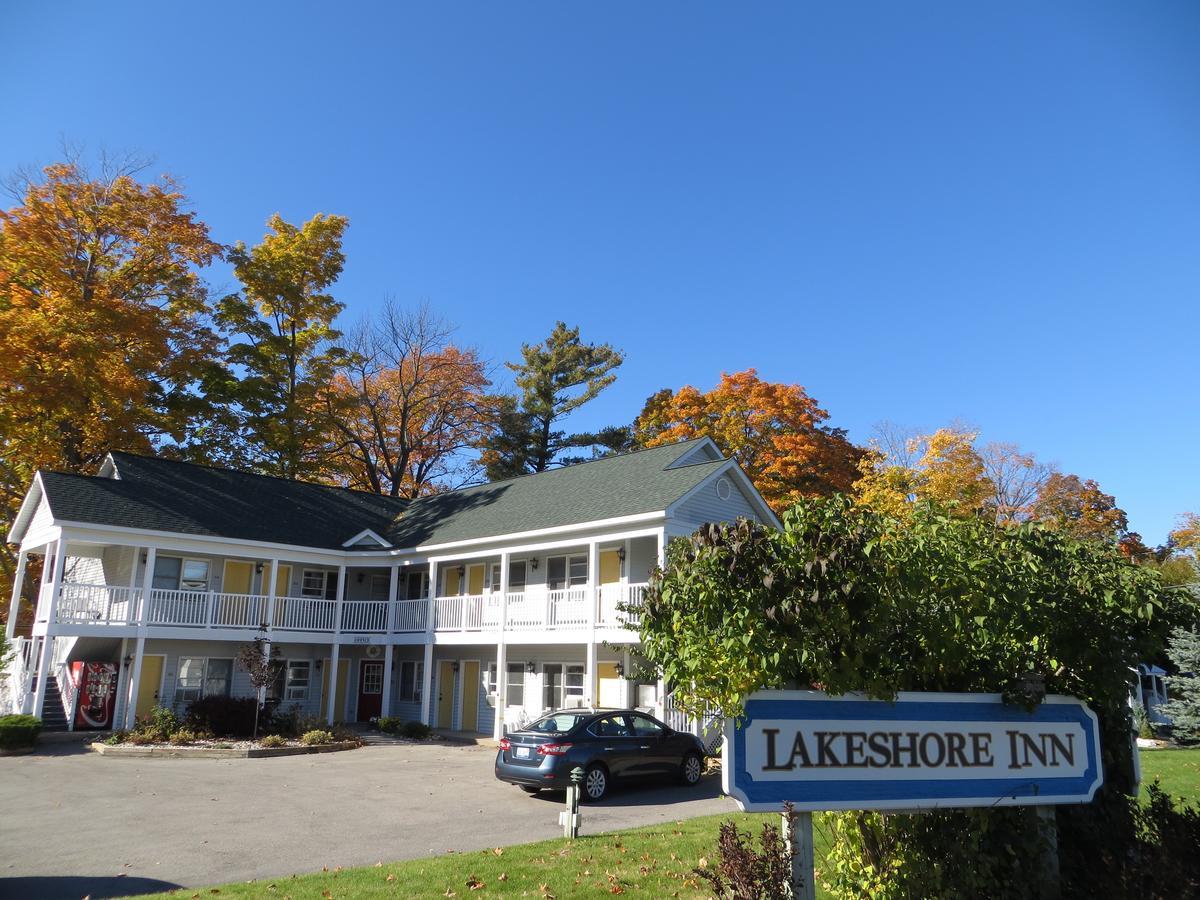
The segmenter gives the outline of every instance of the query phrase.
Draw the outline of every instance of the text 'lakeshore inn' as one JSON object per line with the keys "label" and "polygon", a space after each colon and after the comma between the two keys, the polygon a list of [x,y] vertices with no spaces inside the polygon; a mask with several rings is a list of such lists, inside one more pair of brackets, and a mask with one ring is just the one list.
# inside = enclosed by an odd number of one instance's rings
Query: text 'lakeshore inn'
{"label": "text 'lakeshore inn'", "polygon": [[4,700],[9,708],[42,716],[50,727],[88,727],[79,714],[83,662],[115,679],[114,727],[127,727],[158,705],[182,711],[195,699],[214,695],[252,697],[256,691],[234,662],[237,651],[264,628],[283,665],[267,698],[329,721],[365,722],[382,715],[421,720],[435,727],[500,737],[505,727],[550,709],[577,706],[644,707],[677,721],[667,689],[639,664],[638,609],[647,579],[671,538],[692,533],[700,524],[743,517],[777,525],[773,514],[734,461],[724,458],[711,440],[702,438],[409,501],[366,493],[117,452],[108,456],[95,476],[38,472],[7,538],[20,547],[7,634],[14,639],[19,591],[31,556],[43,558],[31,637],[17,637]]}

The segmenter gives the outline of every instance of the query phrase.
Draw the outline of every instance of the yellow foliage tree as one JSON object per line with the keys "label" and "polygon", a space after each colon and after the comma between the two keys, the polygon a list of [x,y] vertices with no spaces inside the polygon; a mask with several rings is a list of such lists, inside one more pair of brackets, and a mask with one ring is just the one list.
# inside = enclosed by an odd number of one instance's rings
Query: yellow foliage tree
{"label": "yellow foliage tree", "polygon": [[926,435],[917,435],[905,438],[902,451],[875,445],[859,464],[860,477],[854,486],[858,503],[892,515],[904,515],[913,500],[929,500],[945,505],[954,515],[965,517],[977,515],[995,496],[995,486],[986,473],[984,460],[974,446],[978,433],[957,427],[947,427]]}

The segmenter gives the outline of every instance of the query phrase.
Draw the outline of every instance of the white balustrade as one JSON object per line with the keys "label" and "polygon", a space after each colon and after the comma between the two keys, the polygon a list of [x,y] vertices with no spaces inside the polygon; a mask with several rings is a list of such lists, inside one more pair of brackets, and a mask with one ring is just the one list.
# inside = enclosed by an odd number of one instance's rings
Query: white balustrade
{"label": "white balustrade", "polygon": [[348,601],[343,603],[341,631],[346,632],[369,633],[385,632],[387,627],[387,601]]}
{"label": "white balustrade", "polygon": [[427,617],[430,601],[426,599],[416,599],[414,600],[402,600],[396,601],[396,607],[394,625],[394,632],[425,632],[427,625]]}
{"label": "white balustrade", "polygon": [[206,620],[210,625],[222,627],[258,629],[266,624],[269,598],[259,595],[220,593],[210,593],[211,611]]}
{"label": "white balustrade", "polygon": [[309,631],[333,631],[336,608],[336,600],[288,597],[280,597],[275,600],[274,627],[281,630]]}
{"label": "white balustrade", "polygon": [[64,583],[61,587],[59,602],[56,609],[56,622],[76,624],[128,624],[136,622],[138,601],[140,597],[140,588],[97,584]]}

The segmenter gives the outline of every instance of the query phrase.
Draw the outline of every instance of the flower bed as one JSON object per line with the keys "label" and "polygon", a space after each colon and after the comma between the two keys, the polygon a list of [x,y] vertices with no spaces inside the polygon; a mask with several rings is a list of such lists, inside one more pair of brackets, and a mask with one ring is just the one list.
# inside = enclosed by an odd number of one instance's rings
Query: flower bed
{"label": "flower bed", "polygon": [[155,757],[230,758],[259,758],[333,752],[355,749],[362,745],[358,740],[333,740],[318,742],[305,742],[299,739],[286,740],[281,743],[245,740],[200,739],[182,745],[165,742],[132,743],[126,742],[114,743],[110,740],[91,743],[91,749],[99,754],[137,758]]}

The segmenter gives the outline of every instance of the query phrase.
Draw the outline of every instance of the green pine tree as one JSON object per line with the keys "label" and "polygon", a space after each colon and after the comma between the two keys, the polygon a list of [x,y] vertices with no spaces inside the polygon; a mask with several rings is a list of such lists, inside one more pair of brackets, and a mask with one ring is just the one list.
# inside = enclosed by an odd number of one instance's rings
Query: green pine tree
{"label": "green pine tree", "polygon": [[614,370],[622,364],[624,356],[608,344],[585,344],[580,338],[580,328],[569,328],[560,320],[546,340],[534,345],[522,345],[522,362],[506,364],[514,373],[519,395],[496,397],[495,430],[483,447],[482,459],[490,480],[543,471],[556,465],[567,465],[587,457],[567,455],[568,451],[599,448],[614,449],[624,438],[622,429],[606,429],[598,433],[568,433],[556,426],[566,417],[594,398],[616,380]]}
{"label": "green pine tree", "polygon": [[1179,628],[1174,631],[1168,644],[1168,655],[1180,674],[1166,678],[1168,694],[1172,699],[1162,707],[1163,711],[1171,720],[1173,736],[1179,740],[1187,742],[1200,741],[1200,631]]}

